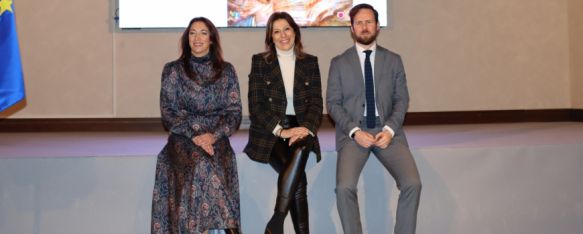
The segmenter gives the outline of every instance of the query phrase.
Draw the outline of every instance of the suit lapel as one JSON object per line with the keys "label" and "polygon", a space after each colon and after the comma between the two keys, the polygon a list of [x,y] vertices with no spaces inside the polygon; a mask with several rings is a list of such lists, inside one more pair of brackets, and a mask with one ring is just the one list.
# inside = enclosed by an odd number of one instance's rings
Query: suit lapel
{"label": "suit lapel", "polygon": [[281,113],[285,113],[285,108],[278,100],[285,99],[285,94],[283,81],[280,68],[279,63],[277,59],[276,59],[270,63],[265,63],[264,71],[265,73],[264,80],[266,84],[264,92],[269,96],[274,97],[272,105],[276,113],[280,114]]}
{"label": "suit lapel", "polygon": [[[384,54],[381,48],[377,44],[377,48],[375,54],[375,59],[374,70],[375,88],[375,93],[377,92],[376,88],[379,80],[380,80],[382,71],[382,65],[384,61]],[[376,78],[378,77],[379,79]]]}
{"label": "suit lapel", "polygon": [[303,85],[307,78],[303,68],[305,65],[305,59],[296,59],[294,67],[293,97],[292,99],[294,103],[293,103],[294,108],[297,114],[297,106],[294,104],[298,103],[300,105],[304,103],[302,102],[296,102],[296,98],[299,96],[304,96],[303,93],[306,89],[302,89]]}
{"label": "suit lapel", "polygon": [[[377,48],[375,54],[374,76],[375,86],[375,103],[378,110],[379,116],[384,123],[384,112],[383,107],[385,106],[383,102],[386,101],[386,96],[380,93],[380,89],[377,87],[381,87],[381,81],[386,78],[382,76],[382,70],[384,69],[383,65],[385,64],[386,55],[384,49],[377,44]],[[388,93],[388,90],[383,91]]]}
{"label": "suit lapel", "polygon": [[355,68],[357,69],[350,69],[354,72],[353,77],[356,77],[361,78],[356,82],[362,83],[362,87],[364,88],[364,79],[362,67],[361,67],[359,55],[357,54],[357,50],[355,45],[349,52],[348,54],[349,58],[349,67]]}
{"label": "suit lapel", "polygon": [[271,89],[276,90],[283,89],[283,80],[279,63],[277,59],[274,60],[274,61],[269,64],[267,64],[267,68],[266,71],[268,71],[266,78],[265,76],[266,82],[272,83],[271,84]]}
{"label": "suit lapel", "polygon": [[272,62],[267,64],[267,68],[266,70],[268,75],[266,78],[271,80],[273,82],[277,80],[278,79],[282,79],[281,76],[281,71],[279,65],[279,63],[277,59],[276,59]]}
{"label": "suit lapel", "polygon": [[296,87],[302,87],[302,84],[308,80],[308,78],[306,74],[305,73],[305,69],[302,68],[306,65],[306,63],[305,59],[296,59],[294,69],[294,93],[296,93]]}
{"label": "suit lapel", "polygon": [[348,84],[355,88],[356,91],[359,92],[359,96],[364,99],[365,97],[365,91],[363,71],[360,63],[360,59],[355,45],[346,53],[348,63],[348,67],[341,70],[345,72],[350,79]]}

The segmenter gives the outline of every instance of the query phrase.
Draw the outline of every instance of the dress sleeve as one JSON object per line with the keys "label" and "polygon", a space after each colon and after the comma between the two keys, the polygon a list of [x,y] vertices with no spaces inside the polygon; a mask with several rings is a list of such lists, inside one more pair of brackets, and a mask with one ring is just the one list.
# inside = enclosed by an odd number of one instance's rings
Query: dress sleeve
{"label": "dress sleeve", "polygon": [[228,137],[232,135],[238,128],[241,122],[242,116],[242,107],[240,95],[240,90],[238,80],[235,69],[232,65],[228,64],[225,69],[224,72],[227,79],[227,88],[226,92],[227,98],[227,104],[224,110],[222,110],[217,127],[216,131],[214,133],[215,138],[218,139],[224,137]]}
{"label": "dress sleeve", "polygon": [[172,133],[184,136],[190,139],[195,135],[200,134],[202,127],[197,124],[200,117],[195,115],[187,110],[180,101],[179,76],[178,65],[169,63],[165,65],[162,73],[160,97],[160,105],[162,121],[165,127]]}

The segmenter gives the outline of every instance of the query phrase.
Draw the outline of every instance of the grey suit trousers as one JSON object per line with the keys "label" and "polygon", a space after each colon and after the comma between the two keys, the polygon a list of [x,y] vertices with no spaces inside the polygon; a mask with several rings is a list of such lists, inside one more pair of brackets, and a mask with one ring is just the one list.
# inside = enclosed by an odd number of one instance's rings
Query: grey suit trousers
{"label": "grey suit trousers", "polygon": [[[421,188],[421,183],[419,174],[414,160],[408,146],[401,143],[392,142],[386,149],[381,149],[377,147],[368,148],[363,148],[354,141],[352,141],[343,146],[338,153],[336,180],[336,188],[337,206],[343,229],[345,234],[362,234],[362,228],[360,217],[357,194],[357,183],[362,170],[371,153],[372,152],[393,177],[400,191],[397,208],[395,228],[394,234],[414,234],[416,229],[417,210],[418,210]],[[374,135],[382,130],[381,128],[367,129],[361,126],[362,130],[370,133]]]}

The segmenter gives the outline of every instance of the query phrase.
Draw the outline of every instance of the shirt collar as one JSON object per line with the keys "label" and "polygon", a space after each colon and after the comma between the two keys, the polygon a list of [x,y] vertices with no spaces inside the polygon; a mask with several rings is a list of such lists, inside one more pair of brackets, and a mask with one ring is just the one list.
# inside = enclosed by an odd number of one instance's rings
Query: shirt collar
{"label": "shirt collar", "polygon": [[[355,43],[355,47],[356,47],[358,53],[361,54],[363,53],[365,49],[363,48],[361,44],[357,43]],[[373,52],[373,54],[376,50],[377,46],[376,41],[374,42],[372,42],[372,44],[370,48],[368,48],[368,50],[372,50]]]}

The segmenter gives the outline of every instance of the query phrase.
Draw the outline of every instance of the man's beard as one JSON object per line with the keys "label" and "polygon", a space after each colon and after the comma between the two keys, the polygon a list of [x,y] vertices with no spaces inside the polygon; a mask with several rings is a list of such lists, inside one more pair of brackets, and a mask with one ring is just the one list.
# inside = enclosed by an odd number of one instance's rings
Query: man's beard
{"label": "man's beard", "polygon": [[359,43],[365,45],[369,45],[375,41],[378,35],[378,33],[379,32],[375,31],[368,35],[370,37],[366,38],[357,36],[353,31],[352,34],[352,35],[355,40]]}

